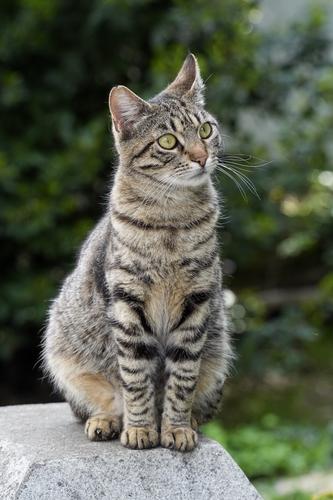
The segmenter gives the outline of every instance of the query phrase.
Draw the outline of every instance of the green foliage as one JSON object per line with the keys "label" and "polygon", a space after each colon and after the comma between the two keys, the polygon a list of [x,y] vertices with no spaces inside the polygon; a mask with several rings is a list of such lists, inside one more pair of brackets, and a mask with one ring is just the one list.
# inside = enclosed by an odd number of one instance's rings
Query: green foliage
{"label": "green foliage", "polygon": [[261,492],[264,495],[263,498],[271,500],[313,500],[314,497],[312,495],[305,492],[297,491],[283,495],[276,494],[269,492],[269,497],[265,490]]}
{"label": "green foliage", "polygon": [[332,435],[332,428],[322,429],[296,424],[287,424],[283,422],[275,415],[267,414],[257,424],[247,425],[226,430],[217,422],[212,422],[202,427],[204,434],[223,444],[240,466],[250,478],[273,478],[280,475],[295,475],[305,472],[313,468],[324,468],[331,464],[333,456]]}
{"label": "green foliage", "polygon": [[256,486],[261,494],[265,500],[333,500],[333,493],[313,494],[306,492],[297,490],[287,494],[277,494],[273,484],[270,484],[258,482]]}

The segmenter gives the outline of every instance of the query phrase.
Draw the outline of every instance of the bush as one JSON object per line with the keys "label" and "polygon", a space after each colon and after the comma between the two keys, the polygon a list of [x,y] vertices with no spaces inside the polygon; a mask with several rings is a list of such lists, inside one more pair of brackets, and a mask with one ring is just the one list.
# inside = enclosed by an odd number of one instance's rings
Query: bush
{"label": "bush", "polygon": [[333,455],[332,436],[332,428],[321,429],[317,427],[298,424],[281,422],[276,415],[266,415],[255,425],[246,425],[227,430],[222,428],[220,423],[214,422],[204,425],[202,431],[208,436],[224,445],[247,475],[252,479],[261,478],[273,478],[282,475],[295,475],[307,472],[312,469],[324,468],[332,464]]}

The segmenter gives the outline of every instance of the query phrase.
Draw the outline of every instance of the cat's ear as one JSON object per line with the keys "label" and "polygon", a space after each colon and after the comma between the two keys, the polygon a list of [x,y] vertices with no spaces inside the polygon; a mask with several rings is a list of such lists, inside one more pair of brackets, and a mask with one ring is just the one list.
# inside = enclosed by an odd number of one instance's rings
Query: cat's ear
{"label": "cat's ear", "polygon": [[201,77],[198,63],[196,57],[190,53],[186,58],[175,80],[166,88],[165,92],[173,94],[179,97],[186,97],[191,98],[198,104],[204,105],[204,84]]}
{"label": "cat's ear", "polygon": [[131,129],[134,123],[143,115],[149,113],[151,107],[149,103],[146,102],[125,86],[117,86],[113,87],[109,95],[109,108],[111,113],[114,126],[117,133],[127,132]]}

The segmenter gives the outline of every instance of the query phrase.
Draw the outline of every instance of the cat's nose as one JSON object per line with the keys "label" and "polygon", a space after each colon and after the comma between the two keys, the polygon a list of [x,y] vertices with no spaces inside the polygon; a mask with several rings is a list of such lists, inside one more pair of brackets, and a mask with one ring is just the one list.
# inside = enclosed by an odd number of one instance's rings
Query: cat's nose
{"label": "cat's nose", "polygon": [[199,163],[202,168],[204,168],[208,157],[208,155],[204,148],[200,147],[194,147],[196,148],[192,148],[189,152],[189,157],[191,161]]}

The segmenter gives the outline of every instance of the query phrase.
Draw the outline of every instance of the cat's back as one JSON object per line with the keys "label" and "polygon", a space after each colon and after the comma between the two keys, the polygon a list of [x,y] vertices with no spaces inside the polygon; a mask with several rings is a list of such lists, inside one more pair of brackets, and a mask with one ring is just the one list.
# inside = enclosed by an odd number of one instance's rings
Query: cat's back
{"label": "cat's back", "polygon": [[[97,224],[87,237],[83,244],[79,253],[77,263],[74,269],[65,279],[58,295],[53,302],[49,312],[49,328],[46,335],[53,335],[65,331],[65,336],[69,336],[80,331],[80,326],[82,330],[87,326],[92,324],[91,319],[94,315],[94,323],[96,324],[104,321],[105,313],[105,296],[107,293],[105,284],[104,269],[106,255],[110,237],[109,222],[108,217],[104,216]],[[59,328],[55,327],[59,324]]]}
{"label": "cat's back", "polygon": [[[81,248],[76,266],[72,273],[66,278],[57,297],[53,302],[49,312],[48,324],[44,336],[42,357],[43,357],[45,370],[53,376],[57,371],[63,372],[66,361],[72,366],[74,361],[80,365],[84,364],[94,370],[105,369],[114,365],[114,353],[113,340],[110,336],[110,327],[107,315],[107,303],[106,296],[108,292],[105,283],[105,275],[104,270],[106,255],[110,240],[109,219],[106,215],[98,223],[87,237]],[[110,339],[106,350],[105,346],[106,339]]]}

